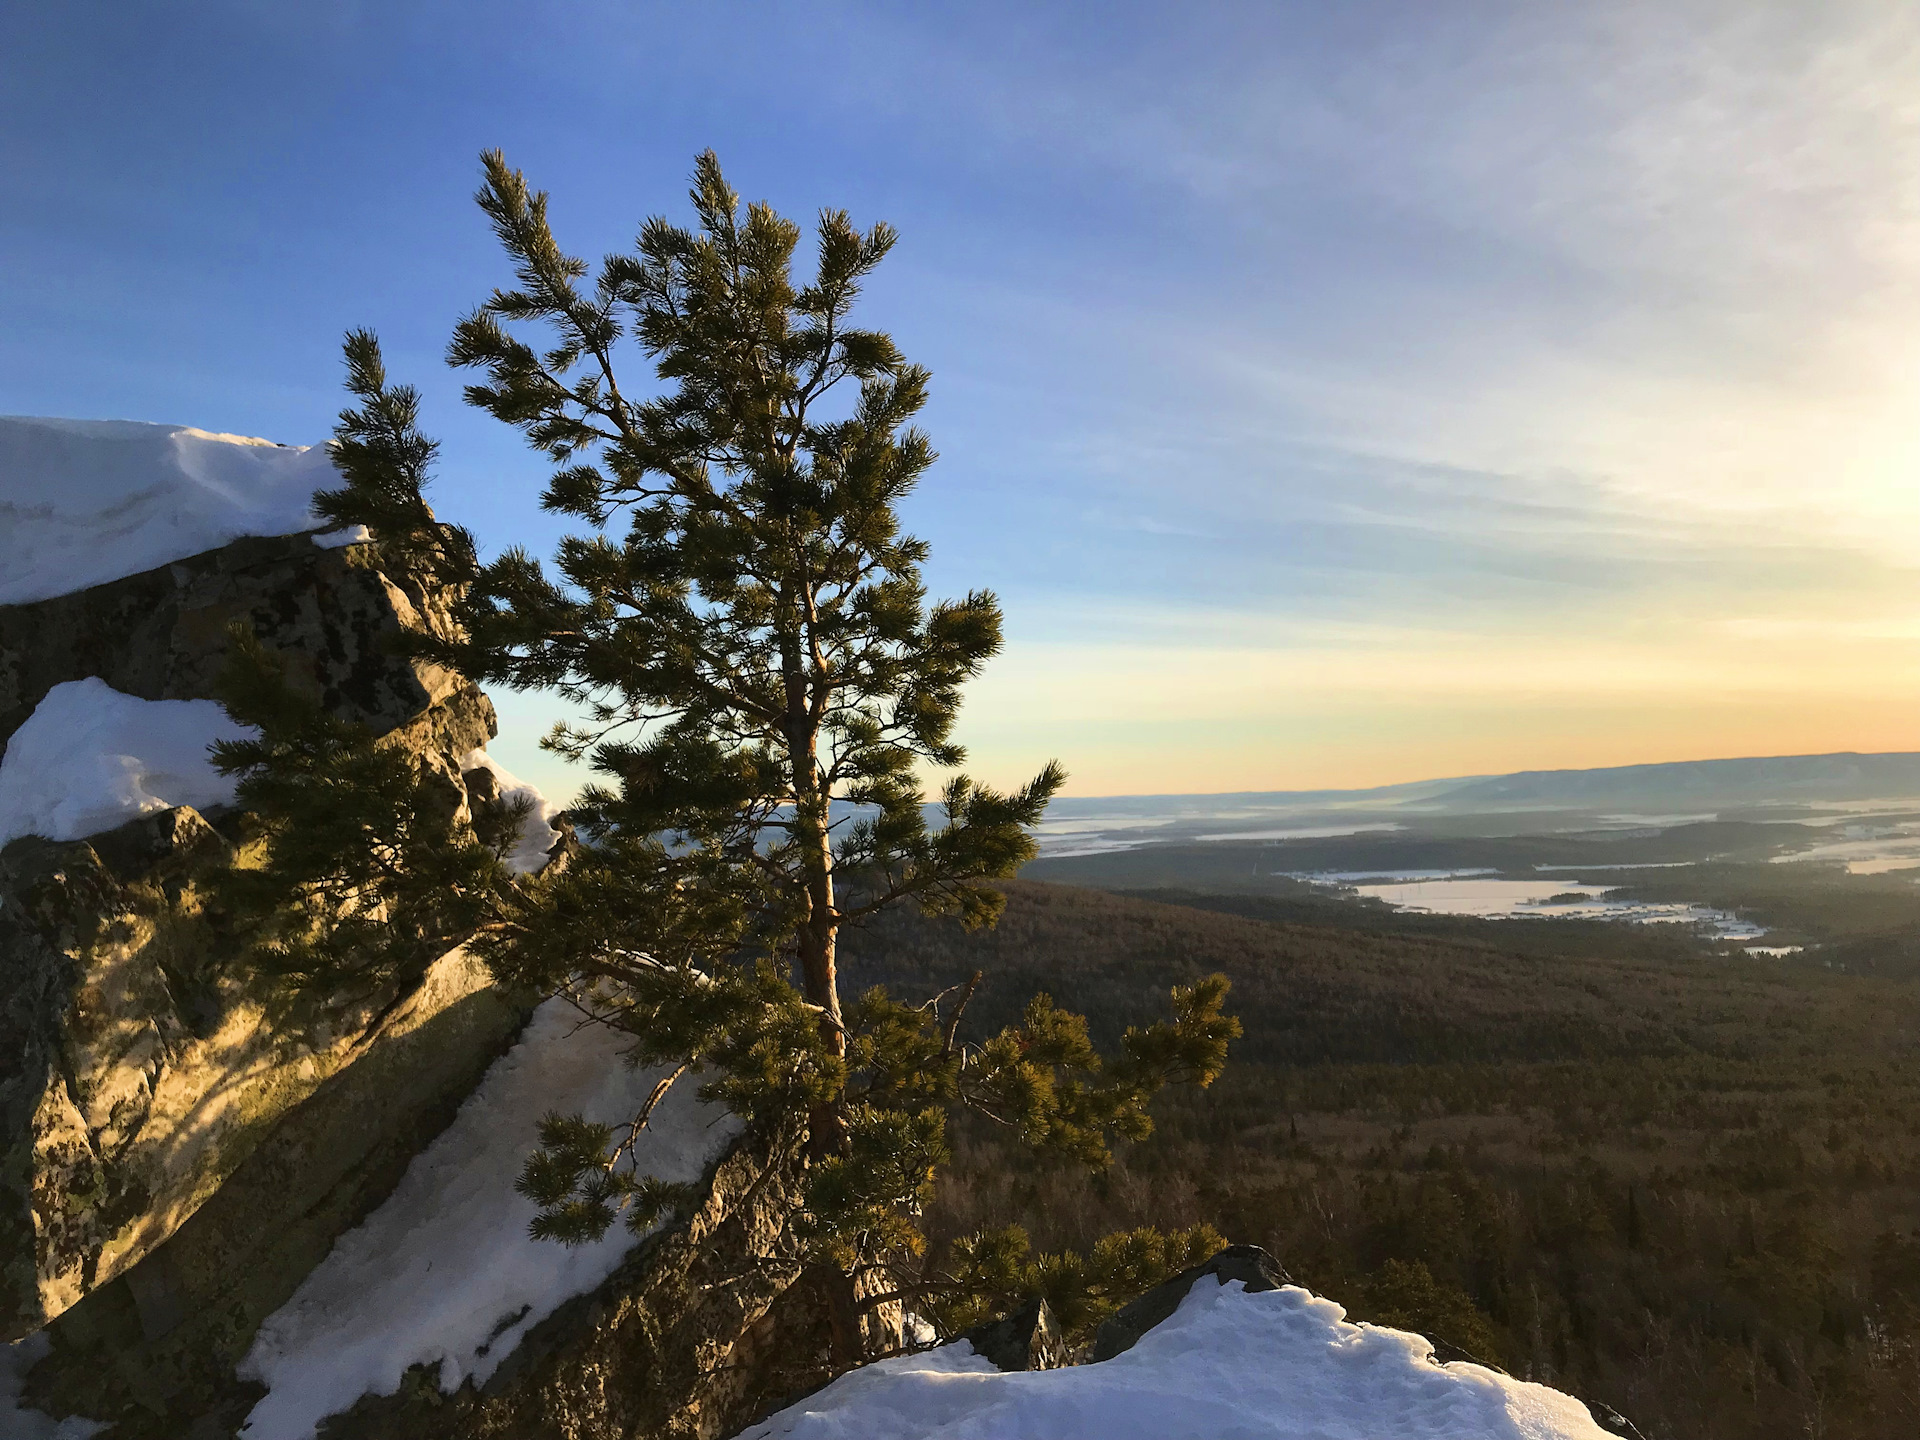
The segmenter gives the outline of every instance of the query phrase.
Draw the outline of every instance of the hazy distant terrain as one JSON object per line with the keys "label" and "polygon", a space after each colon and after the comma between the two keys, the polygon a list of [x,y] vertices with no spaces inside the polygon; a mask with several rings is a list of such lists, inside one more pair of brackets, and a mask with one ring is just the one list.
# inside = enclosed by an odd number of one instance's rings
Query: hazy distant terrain
{"label": "hazy distant terrain", "polygon": [[1479,920],[1623,921],[1671,927],[1707,948],[1786,952],[1807,947],[1905,948],[1908,929],[1920,921],[1920,753],[1752,758],[1439,780],[1362,791],[1135,797],[1058,801],[1041,836],[1042,856],[1023,875],[1117,890],[1263,897],[1300,921],[1345,924],[1347,913],[1368,907]]}
{"label": "hazy distant terrain", "polygon": [[1528,771],[1505,775],[1440,779],[1361,790],[1126,796],[1056,800],[1042,830],[1043,853],[1051,855],[1187,840],[1307,838],[1341,832],[1408,828],[1455,834],[1462,824],[1488,834],[1488,826],[1545,830],[1575,826],[1618,827],[1683,816],[1709,818],[1729,812],[1761,811],[1769,818],[1825,818],[1908,802],[1920,812],[1920,751],[1706,760],[1584,770]]}

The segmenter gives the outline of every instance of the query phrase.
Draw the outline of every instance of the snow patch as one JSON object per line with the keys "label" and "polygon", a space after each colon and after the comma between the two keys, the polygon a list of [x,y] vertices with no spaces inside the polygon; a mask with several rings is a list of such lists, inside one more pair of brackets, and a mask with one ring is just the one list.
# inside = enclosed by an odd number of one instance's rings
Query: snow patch
{"label": "snow patch", "polygon": [[1102,1363],[1049,1371],[1000,1373],[965,1342],[865,1366],[746,1432],[739,1440],[1006,1440],[1222,1440],[1544,1440],[1610,1440],[1580,1400],[1470,1364],[1436,1365],[1429,1342],[1414,1334],[1345,1321],[1343,1309],[1296,1286],[1249,1295],[1238,1280],[1219,1286],[1202,1277],[1172,1316],[1123,1354]]}
{"label": "snow patch", "polygon": [[215,701],[147,701],[121,693],[93,677],[56,685],[10,738],[0,761],[0,843],[34,833],[55,840],[73,840],[110,829],[145,813],[184,804],[201,808],[234,800],[234,781],[216,772],[207,751],[213,741],[251,738],[256,732],[233,721]]}
{"label": "snow patch", "polygon": [[1400,824],[1381,824],[1317,826],[1263,829],[1199,834],[1194,837],[1197,841],[1209,842],[1335,838],[1360,835],[1369,835],[1403,831],[1408,827]]}
{"label": "snow patch", "polygon": [[537,787],[516,777],[481,748],[473,750],[460,757],[458,764],[463,775],[476,769],[485,769],[494,776],[500,797],[507,800],[528,799],[533,805],[525,820],[516,846],[505,858],[506,866],[515,873],[528,874],[536,872],[544,866],[553,848],[563,836],[554,823],[563,813],[562,809],[549,801]]}
{"label": "snow patch", "polygon": [[26,1373],[51,1350],[50,1337],[43,1331],[17,1342],[0,1345],[0,1436],[8,1440],[85,1440],[107,1428],[107,1423],[74,1416],[58,1421],[42,1412],[24,1407],[18,1402]]}
{"label": "snow patch", "polygon": [[354,525],[327,532],[313,534],[310,538],[315,545],[324,549],[343,548],[350,545],[369,542],[372,534],[366,525]]}
{"label": "snow patch", "polygon": [[339,486],[340,477],[325,446],[297,447],[175,425],[0,416],[0,605],[38,601],[84,589],[226,545],[241,536],[272,536],[312,530],[325,523],[309,508],[314,490]]}
{"label": "snow patch", "polygon": [[[576,1032],[579,1014],[561,1000],[550,1000],[538,1008],[519,1042],[492,1067],[446,1131],[414,1159],[395,1192],[359,1227],[343,1236],[290,1300],[264,1323],[239,1373],[269,1386],[242,1431],[247,1440],[308,1440],[321,1418],[349,1407],[364,1393],[393,1393],[412,1364],[438,1365],[441,1388],[451,1391],[468,1378],[483,1384],[529,1329],[569,1298],[593,1288],[615,1269],[635,1239],[618,1224],[599,1243],[571,1248],[529,1237],[535,1206],[512,1189],[544,1113],[555,1110],[610,1122],[632,1117],[663,1072],[632,1070],[624,1062],[620,1037],[596,1025]],[[651,1172],[671,1181],[693,1181],[738,1129],[732,1116],[700,1103],[684,1080],[654,1113],[641,1151]]]}
{"label": "snow patch", "polygon": [[1888,825],[1838,823],[1834,826],[1841,838],[1822,842],[1796,852],[1772,857],[1772,863],[1793,863],[1809,861],[1844,864],[1849,874],[1874,875],[1920,868],[1920,823],[1910,821]]}

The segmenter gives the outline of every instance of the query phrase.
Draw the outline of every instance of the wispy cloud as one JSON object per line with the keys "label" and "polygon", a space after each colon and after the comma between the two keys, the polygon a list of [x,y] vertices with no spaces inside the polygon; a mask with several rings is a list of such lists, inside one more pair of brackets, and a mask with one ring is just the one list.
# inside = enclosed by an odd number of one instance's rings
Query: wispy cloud
{"label": "wispy cloud", "polygon": [[[935,543],[931,583],[945,593],[988,582],[1007,600],[1010,642],[967,712],[982,765],[1009,778],[1037,754],[1075,755],[1081,791],[1370,781],[1700,754],[1911,745],[1920,538],[1920,8],[1874,0],[1617,0],[1578,6],[1511,0],[1242,0],[1180,4],[759,7],[544,6],[545,26],[500,0],[302,11],[235,0],[112,48],[47,18],[0,63],[0,110],[76,116],[57,135],[16,123],[0,142],[31,190],[0,232],[14,268],[43,278],[0,319],[0,382],[90,411],[145,385],[168,418],[267,433],[229,408],[282,375],[293,441],[324,433],[336,327],[374,321],[427,373],[454,312],[501,277],[464,199],[473,148],[500,140],[554,192],[569,244],[588,253],[626,242],[643,213],[674,208],[691,153],[713,143],[744,190],[800,214],[825,201],[900,224],[905,241],[873,287],[871,315],[937,376],[928,424],[945,457],[907,518]],[[539,468],[463,424],[445,378],[424,381],[481,540],[548,533],[503,477]],[[158,161],[125,147],[135,125],[160,133]],[[127,295],[174,297],[165,316],[140,312]]]}

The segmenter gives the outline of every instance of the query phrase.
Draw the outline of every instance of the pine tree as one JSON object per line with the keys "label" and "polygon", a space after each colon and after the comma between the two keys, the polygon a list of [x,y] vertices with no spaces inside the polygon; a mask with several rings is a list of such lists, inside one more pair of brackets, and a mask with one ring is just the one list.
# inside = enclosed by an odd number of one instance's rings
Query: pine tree
{"label": "pine tree", "polygon": [[[572,1243],[598,1236],[619,1217],[644,1227],[686,1197],[645,1174],[646,1114],[682,1075],[764,1131],[805,1137],[807,1203],[791,1230],[791,1259],[838,1277],[844,1361],[855,1292],[901,1294],[932,1284],[915,1221],[945,1155],[946,1112],[968,1104],[1014,1127],[1033,1148],[1099,1167],[1116,1139],[1149,1133],[1148,1102],[1168,1082],[1211,1083],[1239,1026],[1223,1013],[1223,977],[1174,991],[1174,1019],[1127,1032],[1117,1055],[1098,1055],[1083,1020],[1036,996],[1018,1025],[975,1045],[959,1036],[971,984],[915,1007],[875,990],[849,1001],[840,992],[835,951],[840,928],[901,900],[972,927],[994,922],[1005,902],[993,885],[1035,854],[1030,832],[1065,776],[1055,763],[1009,794],[958,776],[945,781],[935,825],[923,810],[922,769],[954,770],[966,757],[952,737],[962,688],[1001,647],[1001,611],[990,592],[930,604],[919,574],[928,546],[901,531],[897,509],[936,458],[914,421],[930,379],[882,333],[849,323],[861,285],[895,243],[884,224],[862,233],[838,210],[820,214],[812,279],[792,277],[800,229],[762,204],[742,208],[710,152],[696,164],[693,230],[649,219],[633,253],[608,257],[594,274],[553,239],[546,203],[495,151],[478,198],[517,275],[457,326],[448,360],[483,373],[466,398],[523,433],[556,467],[541,504],[583,526],[560,543],[552,573],[519,548],[482,567],[468,536],[435,520],[422,495],[434,447],[418,434],[412,391],[389,387],[371,335],[348,336],[351,408],[335,437],[346,486],[319,501],[329,519],[370,525],[378,543],[461,589],[462,640],[414,642],[477,681],[558,693],[583,716],[545,741],[595,774],[570,813],[584,843],[566,865],[524,882],[485,862],[486,844],[436,832],[427,859],[480,887],[460,931],[507,985],[560,994],[630,1037],[634,1061],[669,1068],[646,1110],[616,1125],[552,1116],[519,1184],[541,1207],[536,1233]],[[228,759],[259,798],[291,817],[314,803],[313,766],[274,717],[258,657],[240,651],[233,687],[266,737]],[[308,909],[298,945],[330,957],[314,983],[392,979],[403,947],[371,944],[361,922],[333,946],[325,913]],[[264,870],[291,897],[355,866],[289,840]],[[360,843],[408,844],[397,812],[333,793],[327,803],[381,815]],[[664,387],[643,397],[616,374],[617,352],[637,346]],[[420,916],[397,893],[373,895],[352,914]],[[357,774],[351,741],[336,744],[331,773]],[[520,338],[525,323],[546,328],[546,349]]]}
{"label": "pine tree", "polygon": [[[806,995],[834,1055],[846,1054],[834,946],[840,926],[904,896],[978,924],[996,915],[1000,898],[981,881],[1009,873],[1032,854],[1026,832],[1065,777],[1054,764],[1010,796],[955,778],[946,785],[944,826],[928,830],[914,771],[922,762],[950,769],[965,758],[951,738],[961,688],[1001,646],[1001,612],[989,592],[928,606],[918,571],[928,547],[899,530],[896,508],[936,458],[910,421],[926,400],[928,373],[905,362],[888,336],[847,324],[860,284],[894,245],[889,227],[858,233],[843,212],[821,215],[815,280],[796,289],[790,268],[800,229],[762,205],[740,210],[711,153],[701,156],[693,195],[698,233],[654,219],[643,227],[636,255],[610,257],[589,293],[579,285],[588,268],[555,243],[539,196],[493,152],[478,199],[515,266],[519,288],[497,293],[457,327],[449,361],[487,373],[466,395],[560,464],[541,503],[594,529],[561,545],[557,585],[525,553],[513,550],[483,572],[464,616],[473,642],[459,657],[478,679],[559,690],[591,717],[552,741],[618,785],[589,789],[578,806],[591,834],[670,835],[758,875],[763,936],[794,936]],[[673,391],[631,400],[614,373],[613,351],[624,332],[637,338]],[[509,321],[543,322],[556,344],[542,354],[507,331]],[[841,869],[877,882],[852,901],[835,884]],[[835,837],[835,801],[870,812]],[[836,419],[830,407],[849,386],[858,396]],[[628,520],[624,537],[607,533],[616,515]]]}

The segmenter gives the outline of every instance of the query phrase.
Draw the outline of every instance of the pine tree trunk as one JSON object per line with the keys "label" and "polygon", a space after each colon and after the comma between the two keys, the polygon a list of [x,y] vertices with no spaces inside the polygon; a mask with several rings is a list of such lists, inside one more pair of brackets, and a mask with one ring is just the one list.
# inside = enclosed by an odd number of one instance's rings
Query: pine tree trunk
{"label": "pine tree trunk", "polygon": [[[809,916],[798,936],[802,975],[808,1001],[822,1008],[821,1027],[828,1052],[843,1059],[847,1051],[837,987],[836,958],[837,924],[833,909],[833,884],[829,838],[823,829],[818,835],[817,868],[809,878]],[[847,1131],[843,1100],[837,1099],[816,1109],[809,1119],[810,1153],[817,1158],[837,1153],[844,1147]],[[811,850],[817,837],[809,835],[807,842]]]}
{"label": "pine tree trunk", "polygon": [[828,1323],[830,1367],[836,1375],[861,1364],[866,1360],[865,1338],[858,1309],[857,1291],[853,1278],[833,1266],[822,1266],[817,1280]]}
{"label": "pine tree trunk", "polygon": [[823,1008],[823,1027],[829,1047],[838,1056],[844,1056],[846,1048],[837,984],[837,918],[834,913],[834,890],[829,838],[823,830],[818,836],[807,836],[808,849],[818,848],[810,857],[808,891],[809,915],[798,936],[802,973],[808,1001]]}
{"label": "pine tree trunk", "polygon": [[[799,929],[797,943],[804,992],[809,1003],[820,1007],[822,1037],[829,1054],[844,1059],[846,1042],[837,985],[836,960],[837,927],[829,810],[830,798],[821,785],[817,763],[817,737],[803,709],[794,702],[805,695],[805,687],[790,682],[798,670],[797,660],[790,668],[788,733],[801,863],[807,902],[807,915]],[[848,1133],[842,1097],[837,1097],[809,1115],[809,1154],[817,1159],[842,1151]]]}
{"label": "pine tree trunk", "polygon": [[789,772],[793,790],[798,841],[808,909],[797,939],[805,993],[809,1002],[821,1007],[824,1038],[833,1055],[844,1057],[846,1050],[837,985],[836,962],[837,917],[835,906],[830,806],[831,798],[818,763],[819,735],[811,701],[812,688],[825,682],[823,675],[809,675],[801,657],[798,631],[782,644],[787,707],[784,726]]}

